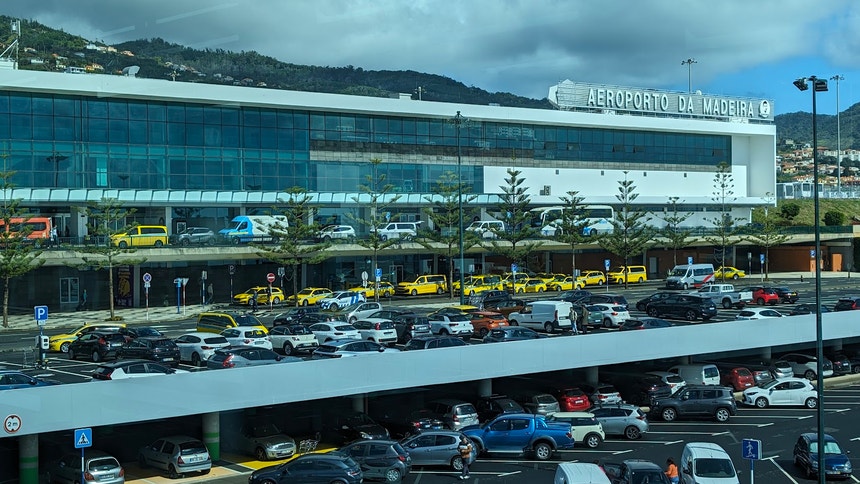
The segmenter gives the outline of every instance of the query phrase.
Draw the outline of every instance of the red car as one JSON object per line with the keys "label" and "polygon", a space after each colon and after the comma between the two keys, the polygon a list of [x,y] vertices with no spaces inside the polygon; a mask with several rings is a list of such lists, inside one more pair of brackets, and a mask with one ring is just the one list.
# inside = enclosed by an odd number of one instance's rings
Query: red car
{"label": "red car", "polygon": [[721,373],[720,384],[723,386],[729,386],[733,388],[737,391],[741,391],[747,388],[755,386],[756,382],[753,374],[747,367],[736,367],[723,370]]}
{"label": "red car", "polygon": [[760,305],[766,305],[764,304],[775,305],[780,302],[780,296],[774,288],[766,287],[752,287],[752,298],[754,302]]}
{"label": "red car", "polygon": [[574,387],[559,389],[552,392],[553,394],[559,402],[560,409],[564,412],[581,411],[585,411],[592,406],[588,397],[581,389]]}

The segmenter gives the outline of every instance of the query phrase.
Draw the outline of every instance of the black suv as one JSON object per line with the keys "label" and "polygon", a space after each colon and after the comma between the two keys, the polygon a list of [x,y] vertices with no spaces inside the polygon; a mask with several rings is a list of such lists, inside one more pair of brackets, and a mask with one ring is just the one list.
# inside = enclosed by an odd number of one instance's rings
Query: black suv
{"label": "black suv", "polygon": [[611,479],[613,484],[634,484],[647,482],[650,484],[669,484],[670,480],[666,476],[661,467],[655,463],[650,461],[637,459],[632,459],[617,463],[606,462],[602,465],[607,476]]}
{"label": "black suv", "polygon": [[337,450],[337,452],[349,455],[353,459],[362,467],[364,479],[379,479],[385,482],[399,482],[407,477],[411,469],[412,460],[408,452],[403,448],[399,442],[391,440],[359,440]]}
{"label": "black suv", "polygon": [[737,407],[732,388],[712,385],[686,385],[669,397],[656,399],[651,403],[651,414],[660,416],[664,421],[673,421],[681,417],[710,417],[719,422],[725,422],[736,413]]}
{"label": "black suv", "polygon": [[834,306],[834,311],[838,311],[855,310],[860,309],[860,297],[854,296],[848,297],[840,298]]}
{"label": "black suv", "polygon": [[674,294],[658,300],[650,302],[646,306],[646,311],[649,316],[654,317],[659,317],[666,316],[677,317],[692,321],[699,319],[703,321],[707,321],[717,315],[717,308],[713,301],[709,298],[701,296],[688,294]]}
{"label": "black suv", "polygon": [[486,290],[468,297],[466,304],[478,307],[479,309],[483,309],[488,306],[493,305],[499,302],[511,299],[511,295],[507,291],[501,290]]}
{"label": "black suv", "polygon": [[180,352],[179,348],[173,340],[163,337],[139,337],[130,341],[126,342],[118,352],[118,358],[129,358],[144,359],[166,364],[174,368],[179,367],[180,357]]}
{"label": "black suv", "polygon": [[412,338],[431,335],[431,329],[427,315],[418,315],[412,309],[402,308],[390,308],[377,311],[366,318],[371,319],[387,319],[393,322],[397,333],[397,343],[408,343]]}
{"label": "black suv", "polygon": [[615,386],[625,401],[634,404],[648,406],[655,399],[668,397],[672,394],[670,386],[666,383],[658,376],[653,375],[631,374],[604,374],[607,381]]}
{"label": "black suv", "polygon": [[594,294],[590,291],[582,289],[576,289],[574,290],[564,291],[560,293],[557,297],[557,299],[573,303],[578,303],[585,298],[593,295]]}
{"label": "black suv", "polygon": [[785,286],[775,286],[773,288],[779,297],[780,303],[789,303],[793,304],[797,302],[799,298],[797,291],[795,291]]}
{"label": "black suv", "polygon": [[68,351],[68,355],[69,359],[74,360],[81,356],[89,357],[94,362],[99,362],[111,357],[117,357],[118,353],[125,341],[125,336],[117,332],[98,332],[94,331],[80,336],[69,344]]}
{"label": "black suv", "polygon": [[626,309],[628,309],[629,303],[623,295],[617,294],[593,294],[577,301],[578,303],[587,305],[600,304],[610,304],[616,306],[622,306]]}
{"label": "black suv", "polygon": [[520,404],[505,395],[491,395],[489,396],[479,397],[475,403],[475,407],[478,413],[479,422],[485,422],[493,419],[501,414],[510,413],[527,413]]}
{"label": "black suv", "polygon": [[673,292],[657,292],[647,297],[637,301],[635,305],[637,310],[645,312],[649,303],[661,301],[665,299],[670,296],[677,294]]}
{"label": "black suv", "polygon": [[349,456],[336,451],[322,454],[306,454],[286,463],[267,467],[254,471],[248,478],[248,484],[261,484],[265,482],[279,482],[291,479],[297,482],[342,482],[348,484],[359,484],[363,480],[362,471],[358,463]]}

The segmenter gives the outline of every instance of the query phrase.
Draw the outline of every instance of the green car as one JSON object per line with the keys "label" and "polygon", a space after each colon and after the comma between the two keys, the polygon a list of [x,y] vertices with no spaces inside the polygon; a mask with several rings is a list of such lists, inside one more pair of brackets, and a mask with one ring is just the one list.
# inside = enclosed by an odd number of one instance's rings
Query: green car
{"label": "green car", "polygon": [[578,316],[577,323],[580,330],[585,326],[590,327],[599,327],[603,326],[603,315],[600,308],[592,306],[585,306],[587,310],[587,321],[582,320],[586,312],[583,310],[583,306],[579,305],[576,309]]}

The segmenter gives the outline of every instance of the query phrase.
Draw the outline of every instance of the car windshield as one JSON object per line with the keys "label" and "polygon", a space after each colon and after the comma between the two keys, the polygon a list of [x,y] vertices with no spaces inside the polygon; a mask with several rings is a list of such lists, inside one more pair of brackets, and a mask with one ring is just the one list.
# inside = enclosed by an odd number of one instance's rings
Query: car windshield
{"label": "car windshield", "polygon": [[180,451],[182,455],[188,455],[207,452],[207,450],[203,443],[199,441],[187,441],[180,444]]}
{"label": "car windshield", "polygon": [[448,315],[449,320],[452,322],[460,322],[469,321],[469,319],[466,315],[460,314],[451,314],[453,315]]}
{"label": "car windshield", "polygon": [[710,458],[700,458],[695,460],[695,475],[699,477],[710,478],[720,478],[735,477],[734,467],[729,459]]}
{"label": "car windshield", "polygon": [[355,328],[353,326],[349,325],[338,325],[340,326],[336,326],[335,329],[337,331],[353,331]]}
{"label": "car windshield", "polygon": [[769,389],[780,383],[780,382],[781,381],[773,379],[775,380],[770,380],[762,383],[758,383],[757,386],[760,388],[765,389]]}
{"label": "car windshield", "polygon": [[264,424],[257,425],[253,427],[251,432],[254,437],[265,437],[277,435],[281,433],[279,429],[273,424],[269,423],[262,423]]}
{"label": "car windshield", "polygon": [[348,417],[347,421],[348,425],[353,426],[366,425],[375,423],[367,415],[363,414],[355,414],[349,417]]}
{"label": "car windshield", "polygon": [[540,395],[537,395],[534,400],[538,403],[543,404],[548,404],[557,403],[557,402],[553,396],[549,395],[544,394]]}
{"label": "car windshield", "polygon": [[[844,454],[844,452],[836,441],[825,441],[824,452],[827,455],[839,455]],[[810,454],[817,454],[818,450],[818,442],[810,442]]]}
{"label": "car windshield", "polygon": [[248,314],[243,314],[241,315],[235,315],[234,318],[238,326],[263,326],[259,319],[252,315]]}

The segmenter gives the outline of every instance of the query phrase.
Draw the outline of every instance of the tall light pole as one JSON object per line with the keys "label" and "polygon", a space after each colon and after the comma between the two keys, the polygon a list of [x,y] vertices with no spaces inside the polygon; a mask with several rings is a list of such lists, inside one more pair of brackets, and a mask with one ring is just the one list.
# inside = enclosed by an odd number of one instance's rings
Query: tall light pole
{"label": "tall light pole", "polygon": [[841,198],[841,135],[840,112],[840,91],[839,89],[840,81],[845,79],[842,75],[838,74],[831,77],[830,80],[836,80],[836,92],[837,126],[837,196]]}
{"label": "tall light pole", "polygon": [[463,188],[462,177],[461,135],[461,126],[467,120],[462,116],[460,111],[457,111],[455,116],[452,121],[455,125],[456,131],[457,155],[457,176],[458,184],[457,188],[458,202],[458,231],[459,253],[459,282],[460,286],[459,297],[460,306],[465,304],[464,265],[464,250],[463,201],[462,192]]}
{"label": "tall light pole", "polygon": [[688,59],[681,61],[681,65],[687,65],[688,69],[688,93],[692,93],[691,84],[691,65],[697,63],[697,61],[696,60],[692,58],[688,58]]}
{"label": "tall light pole", "polygon": [[817,146],[817,120],[816,93],[828,91],[827,80],[812,76],[796,79],[793,83],[799,90],[804,91],[809,89],[808,82],[812,84],[812,126],[813,148],[813,175],[815,256],[813,260],[815,265],[815,298],[816,332],[817,386],[816,390],[818,402],[817,406],[818,474],[818,480],[819,484],[825,484],[826,472],[824,472],[825,464],[824,442],[823,379],[823,347],[821,301],[821,267],[820,260],[821,256],[820,237],[820,206],[818,185],[819,181]]}
{"label": "tall light pole", "polygon": [[54,164],[54,180],[53,187],[58,187],[59,171],[59,163],[68,159],[68,156],[62,155],[54,151],[50,156],[46,157],[46,161],[50,162]]}

